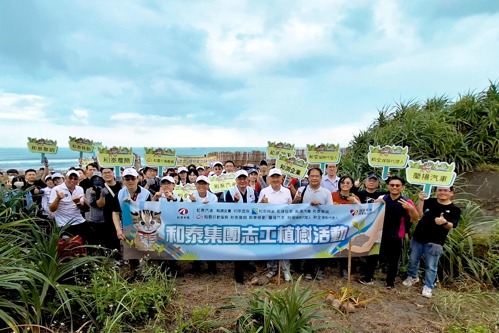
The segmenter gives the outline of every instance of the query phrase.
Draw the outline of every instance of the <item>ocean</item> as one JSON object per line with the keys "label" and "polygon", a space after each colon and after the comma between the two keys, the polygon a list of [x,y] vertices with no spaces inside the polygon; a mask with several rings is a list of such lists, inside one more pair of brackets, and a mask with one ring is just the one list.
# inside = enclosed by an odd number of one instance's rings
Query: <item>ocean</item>
{"label": "ocean", "polygon": [[[30,168],[37,169],[42,166],[41,159],[41,154],[36,153],[32,153],[26,148],[0,148],[0,171],[4,172],[8,169],[26,170]],[[49,162],[50,169],[60,171],[64,171],[73,166],[78,166],[78,160],[80,156],[79,152],[70,150],[68,147],[59,147],[56,154],[47,154],[46,156]],[[266,151],[266,147],[211,147],[203,148],[197,147],[195,148],[175,148],[177,156],[205,156],[209,153],[214,152],[241,152]],[[144,152],[144,147],[137,148],[132,148],[133,152],[141,156],[143,162]],[[84,153],[82,158],[90,158],[94,154],[88,153]]]}

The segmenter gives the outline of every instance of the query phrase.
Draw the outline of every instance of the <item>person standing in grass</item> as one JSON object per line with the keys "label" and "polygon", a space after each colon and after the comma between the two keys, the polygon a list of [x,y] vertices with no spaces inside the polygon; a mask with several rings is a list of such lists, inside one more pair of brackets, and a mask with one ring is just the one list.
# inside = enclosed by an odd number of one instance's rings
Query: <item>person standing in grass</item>
{"label": "person standing in grass", "polygon": [[[225,198],[224,202],[229,203],[256,203],[258,199],[258,196],[254,189],[248,186],[248,175],[247,171],[243,170],[239,170],[235,172],[236,185],[232,188],[225,192]],[[254,271],[254,267],[249,265],[249,261],[243,260],[235,260],[234,263],[234,278],[237,283],[244,284],[244,273],[245,269],[248,269]]]}
{"label": "person standing in grass", "polygon": [[454,189],[452,185],[451,187],[436,187],[436,198],[430,198],[423,192],[419,192],[419,200],[417,208],[420,218],[421,218],[416,227],[410,246],[410,258],[408,270],[408,277],[402,284],[406,286],[411,286],[419,281],[418,272],[420,260],[424,255],[425,259],[425,271],[424,284],[422,292],[423,297],[431,298],[437,274],[438,261],[443,251],[443,246],[449,232],[452,228],[456,228],[461,215],[461,210],[451,201],[454,194]]}
{"label": "person standing in grass", "polygon": [[[281,204],[292,204],[292,199],[290,190],[282,186],[281,184],[283,177],[282,172],[279,168],[274,168],[269,171],[267,179],[269,186],[262,189],[259,195],[258,203]],[[267,262],[268,272],[266,276],[270,279],[276,275],[278,270],[278,263],[275,259]],[[291,281],[290,262],[289,260],[281,260],[283,275],[286,282]]]}
{"label": "person standing in grass", "polygon": [[[391,289],[395,287],[395,279],[398,273],[400,257],[402,252],[402,245],[405,235],[409,230],[411,226],[411,222],[415,222],[419,220],[419,214],[413,202],[402,195],[406,181],[398,176],[394,176],[387,179],[389,194],[379,198],[374,202],[381,202],[385,204],[385,213],[380,250],[380,255],[386,258],[387,269],[386,284],[387,289]],[[368,268],[372,271],[367,273],[371,276],[375,269],[375,265]]]}
{"label": "person standing in grass", "polygon": [[[315,167],[308,170],[309,184],[298,189],[292,203],[295,204],[307,203],[313,206],[326,205],[333,205],[333,200],[330,191],[320,185],[323,173],[321,169]],[[306,259],[304,265],[305,279],[310,280],[314,279],[320,280],[324,279],[324,275],[326,263],[324,259]]]}

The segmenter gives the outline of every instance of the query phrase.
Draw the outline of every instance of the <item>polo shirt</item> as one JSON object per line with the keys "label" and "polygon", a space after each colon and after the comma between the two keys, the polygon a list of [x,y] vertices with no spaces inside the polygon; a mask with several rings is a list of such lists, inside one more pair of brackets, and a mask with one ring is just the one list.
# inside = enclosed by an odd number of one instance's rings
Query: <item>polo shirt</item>
{"label": "polo shirt", "polygon": [[330,192],[330,193],[338,191],[338,185],[340,177],[336,176],[335,180],[333,181],[327,176],[329,175],[324,175],[321,181],[320,186],[321,186],[329,190]]}
{"label": "polo shirt", "polygon": [[291,193],[290,190],[282,186],[281,185],[279,191],[274,191],[271,185],[270,185],[263,189],[262,189],[259,195],[259,204],[265,196],[268,200],[268,203],[275,204],[290,204],[292,201]]}
{"label": "polo shirt", "polygon": [[122,209],[121,210],[121,206],[126,198],[130,198],[134,201],[141,202],[150,201],[151,199],[151,193],[147,190],[141,186],[137,186],[137,190],[132,195],[129,191],[127,187],[123,187],[118,193],[117,198],[114,202],[113,212],[116,212],[121,213]]}
{"label": "polo shirt", "polygon": [[331,192],[327,189],[321,186],[314,190],[308,185],[304,193],[305,186],[302,186],[296,191],[302,194],[302,203],[309,203],[313,201],[317,201],[321,205],[333,205],[333,201],[332,199]]}
{"label": "polo shirt", "polygon": [[71,191],[67,188],[66,183],[62,183],[51,190],[49,201],[49,205],[55,201],[57,196],[57,192],[61,192],[64,193],[64,198],[59,201],[58,209],[54,213],[54,217],[56,221],[58,228],[68,224],[75,225],[80,224],[86,222],[81,213],[80,209],[77,204],[73,202],[72,197],[83,197],[84,195],[83,188],[77,185],[73,191]]}
{"label": "polo shirt", "polygon": [[[217,203],[218,201],[218,197],[214,194],[211,192],[207,191],[207,193],[206,197],[201,198],[199,195],[198,191],[195,191],[193,194],[196,199],[196,203],[205,203],[203,202],[212,203]],[[192,202],[190,199],[190,195],[186,197],[186,202]]]}

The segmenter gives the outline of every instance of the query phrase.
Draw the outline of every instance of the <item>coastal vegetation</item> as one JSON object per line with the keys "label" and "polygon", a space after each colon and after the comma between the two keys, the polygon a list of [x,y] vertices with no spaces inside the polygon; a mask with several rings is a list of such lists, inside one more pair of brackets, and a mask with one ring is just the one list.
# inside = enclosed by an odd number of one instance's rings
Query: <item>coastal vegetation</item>
{"label": "coastal vegetation", "polygon": [[[306,287],[300,279],[284,288],[277,286],[258,287],[240,292],[235,288],[233,293],[243,295],[229,298],[220,303],[206,296],[203,302],[185,298],[178,289],[181,282],[152,263],[144,262],[141,276],[133,276],[108,256],[87,255],[67,260],[57,249],[62,230],[50,225],[43,225],[24,207],[23,192],[15,193],[0,187],[0,327],[0,331],[29,332],[279,332],[383,331],[387,324],[380,322],[377,330],[367,324],[369,320],[376,322],[377,317],[399,319],[398,313],[388,313],[386,317],[375,308],[387,303],[400,304],[400,299],[409,299],[406,303],[416,307],[408,291],[380,294],[370,289],[364,289],[366,296],[379,299],[368,319],[336,311],[325,303],[327,291],[318,284]],[[365,158],[369,145],[391,145],[408,146],[412,160],[437,160],[456,163],[458,173],[472,171],[476,168],[497,170],[499,162],[499,92],[493,82],[484,92],[468,93],[453,101],[446,97],[431,98],[424,103],[411,101],[382,109],[371,126],[357,135],[349,146],[341,164],[341,171],[361,178],[370,169]],[[441,263],[439,281],[439,291],[427,305],[418,327],[427,331],[462,332],[493,332],[499,330],[499,293],[499,220],[482,209],[473,199],[456,199],[463,212],[458,228],[449,234]],[[415,197],[420,188],[408,186],[408,195]],[[199,298],[210,291],[201,290],[195,293]],[[230,289],[231,285],[217,285],[222,289]],[[399,330],[407,330],[400,319]]]}

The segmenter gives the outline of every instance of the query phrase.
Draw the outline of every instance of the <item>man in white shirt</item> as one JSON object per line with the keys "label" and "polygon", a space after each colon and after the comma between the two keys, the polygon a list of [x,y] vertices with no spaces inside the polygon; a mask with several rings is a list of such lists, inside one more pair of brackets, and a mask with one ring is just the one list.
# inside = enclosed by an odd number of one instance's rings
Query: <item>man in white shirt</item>
{"label": "man in white shirt", "polygon": [[338,168],[336,164],[327,164],[326,169],[326,173],[322,178],[322,180],[320,186],[321,186],[327,189],[332,193],[333,192],[337,192],[338,190],[338,182],[340,178],[337,174],[337,172]]}
{"label": "man in white shirt", "polygon": [[[331,192],[327,189],[321,186],[322,172],[321,168],[311,168],[308,172],[309,183],[307,186],[303,186],[298,189],[293,201],[294,204],[307,203],[313,206],[324,205],[333,205],[333,202]],[[305,279],[311,280],[315,277],[318,281],[324,279],[325,263],[323,259],[306,259],[304,265]],[[318,269],[316,270],[316,264],[318,264]]]}
{"label": "man in white shirt", "polygon": [[83,188],[77,185],[79,181],[79,176],[78,172],[74,170],[70,170],[66,175],[64,183],[56,186],[51,190],[49,201],[49,210],[54,213],[54,217],[58,227],[69,226],[65,231],[73,236],[80,235],[87,243],[89,240],[89,231],[87,223],[81,214],[81,208],[87,204],[83,190]]}
{"label": "man in white shirt", "polygon": [[[267,181],[270,185],[263,189],[262,189],[259,195],[259,203],[282,204],[291,204],[292,200],[291,194],[290,190],[286,188],[281,185],[282,179],[282,174],[281,170],[277,168],[272,168],[268,174]],[[283,275],[286,282],[291,281],[290,264],[290,260],[282,260],[281,264],[283,268]],[[277,261],[273,260],[266,263],[269,270],[267,277],[270,278],[274,277],[277,273]]]}

